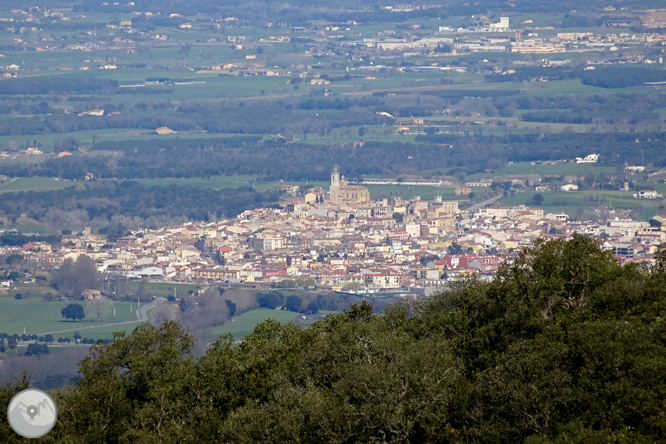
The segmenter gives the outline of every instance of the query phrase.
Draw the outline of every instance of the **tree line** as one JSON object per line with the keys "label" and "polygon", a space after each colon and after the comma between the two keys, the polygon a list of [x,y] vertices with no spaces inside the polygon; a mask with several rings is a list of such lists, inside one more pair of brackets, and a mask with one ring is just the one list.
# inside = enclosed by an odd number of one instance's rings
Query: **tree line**
{"label": "tree line", "polygon": [[[279,198],[276,191],[259,192],[249,187],[229,188],[218,190],[197,187],[172,185],[165,187],[155,186],[149,187],[130,181],[116,183],[109,181],[101,181],[82,189],[73,187],[55,191],[8,193],[0,196],[0,214],[13,219],[24,216],[38,221],[55,231],[66,227],[72,229],[81,229],[86,226],[118,228],[118,224],[124,224],[124,229],[142,227],[157,228],[165,225],[183,223],[188,220],[212,221],[228,217],[233,217],[246,210],[275,204]],[[9,235],[0,236],[0,241],[8,243],[25,242],[28,237]]]}
{"label": "tree line", "polygon": [[642,86],[649,82],[659,82],[666,81],[666,73],[661,69],[631,66],[606,66],[591,70],[585,70],[581,68],[559,67],[528,67],[517,69],[515,73],[509,74],[489,74],[485,77],[488,82],[520,82],[538,77],[545,77],[553,80],[580,79],[583,84],[605,88],[623,88],[635,86]]}
{"label": "tree line", "polygon": [[[513,162],[570,159],[595,152],[602,155],[600,162],[613,166],[627,162],[631,164],[640,162],[641,152],[655,166],[666,166],[666,154],[663,149],[664,132],[633,133],[629,132],[580,133],[509,133],[505,135],[466,134],[462,129],[460,134],[431,134],[417,135],[414,143],[367,141],[360,149],[351,144],[333,145],[313,145],[304,143],[264,142],[243,144],[243,150],[228,149],[223,140],[205,141],[154,141],[142,146],[144,142],[103,143],[104,149],[28,165],[9,164],[0,167],[0,174],[20,176],[48,176],[66,179],[80,179],[89,172],[100,178],[121,178],[125,179],[191,177],[208,177],[220,175],[258,175],[287,180],[327,180],[331,169],[336,164],[350,178],[360,178],[366,175],[377,174],[390,175],[417,174],[421,171],[439,168],[442,174],[458,169],[469,174],[486,170],[496,171],[509,161]],[[14,214],[21,201],[40,199],[38,195],[19,195],[20,199],[13,203],[14,194],[5,194],[0,200],[0,209],[9,208],[6,212]],[[96,195],[107,191],[95,191],[95,187],[106,189],[102,182],[96,182],[89,194]],[[63,192],[51,194],[65,196],[73,192]],[[195,191],[178,191],[178,193],[190,193]]]}

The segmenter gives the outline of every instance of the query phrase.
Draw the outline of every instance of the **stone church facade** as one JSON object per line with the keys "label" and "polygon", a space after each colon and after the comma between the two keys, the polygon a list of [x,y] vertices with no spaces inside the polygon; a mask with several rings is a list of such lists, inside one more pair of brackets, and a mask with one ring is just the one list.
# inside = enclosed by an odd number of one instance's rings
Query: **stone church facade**
{"label": "stone church facade", "polygon": [[340,180],[340,175],[338,169],[334,168],[331,174],[330,195],[330,202],[337,205],[356,205],[368,203],[370,202],[370,195],[369,191],[366,187],[354,185],[348,185],[346,180]]}

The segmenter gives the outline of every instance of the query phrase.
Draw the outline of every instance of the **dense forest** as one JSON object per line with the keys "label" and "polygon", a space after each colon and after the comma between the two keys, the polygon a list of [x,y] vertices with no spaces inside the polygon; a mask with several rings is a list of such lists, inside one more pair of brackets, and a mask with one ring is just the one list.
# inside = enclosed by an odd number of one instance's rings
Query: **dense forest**
{"label": "dense forest", "polygon": [[[376,115],[371,109],[351,108],[354,104],[347,107],[345,113],[332,110],[323,113],[320,119],[299,119],[292,105],[274,101],[266,101],[258,104],[248,105],[241,103],[230,105],[212,105],[195,103],[178,105],[166,102],[158,103],[141,102],[130,108],[122,104],[113,105],[99,100],[75,103],[81,112],[97,108],[105,109],[105,116],[82,116],[77,114],[58,112],[42,118],[32,117],[0,123],[0,135],[28,135],[51,134],[114,128],[151,129],[166,126],[177,131],[203,131],[213,133],[227,133],[242,134],[249,133],[262,134],[315,132],[325,126],[329,129],[354,125],[392,123],[391,119]],[[10,99],[0,110],[9,113],[18,111],[15,99]],[[37,111],[50,111],[47,104],[39,102],[31,108],[41,107]],[[144,115],[147,109],[155,112],[149,116]]]}
{"label": "dense forest", "polygon": [[[175,321],[156,327],[141,325],[131,335],[117,334],[113,343],[95,345],[79,366],[82,377],[74,386],[53,392],[59,409],[57,426],[40,443],[216,442],[409,442],[528,443],[609,442],[622,443],[659,442],[666,439],[666,387],[662,378],[666,371],[666,252],[661,249],[655,268],[634,264],[621,266],[591,239],[577,235],[570,240],[551,240],[524,251],[513,264],[504,266],[492,282],[471,278],[438,295],[418,302],[396,304],[377,316],[365,302],[337,315],[331,315],[304,330],[293,324],[283,325],[270,320],[259,325],[241,344],[234,344],[231,337],[220,337],[201,356],[193,353],[193,338]],[[25,378],[6,385],[0,392],[0,403],[7,403],[14,393],[31,385]],[[0,423],[0,435],[10,442],[19,442],[3,417]]]}
{"label": "dense forest", "polygon": [[[223,139],[203,140],[167,140],[103,143],[104,150],[94,150],[88,154],[49,159],[44,163],[7,164],[0,168],[0,174],[19,176],[48,176],[66,179],[81,179],[89,172],[100,178],[138,179],[143,178],[200,177],[237,174],[259,174],[275,180],[327,180],[332,166],[337,165],[351,179],[373,174],[392,176],[404,174],[427,174],[444,175],[453,169],[462,170],[469,174],[486,171],[497,171],[509,162],[570,159],[595,152],[601,154],[603,163],[612,166],[640,161],[642,153],[655,166],[666,166],[666,154],[663,149],[666,132],[633,133],[627,132],[583,133],[566,132],[553,134],[529,133],[489,135],[461,130],[461,134],[425,134],[416,136],[414,143],[367,141],[360,147],[351,143],[336,145],[313,145],[305,143],[286,143],[282,140],[246,144],[242,150],[230,149]],[[553,119],[558,115],[545,112],[528,114],[527,119]]]}
{"label": "dense forest", "polygon": [[[332,2],[297,0],[286,2],[245,2],[241,5],[230,0],[218,1],[208,0],[197,3],[197,9],[202,12],[213,14],[233,13],[247,19],[273,15],[299,18],[304,21],[308,19],[344,19],[346,10],[353,10],[358,21],[359,12],[368,11],[369,21],[382,20],[400,20],[389,16],[375,19],[371,13],[377,11],[385,2],[373,0],[363,2],[362,7],[356,0],[339,0]],[[485,0],[473,3],[462,0],[450,1],[439,11],[427,15],[422,11],[415,11],[408,15],[415,16],[437,16],[445,14],[462,15],[481,13],[502,9],[520,12],[551,12],[567,13],[573,10],[596,10],[610,4],[603,0],[591,0],[582,4],[573,0],[553,1],[553,0],[536,3],[527,0],[498,2],[494,0]],[[135,2],[138,6],[154,11],[189,13],[188,4],[182,1],[144,0]],[[109,6],[93,0],[87,0],[76,6],[78,11],[109,11]],[[631,6],[638,9],[658,8],[664,6],[657,0],[633,0]],[[439,4],[431,1],[415,1],[416,5]],[[133,10],[128,7],[127,13]],[[617,2],[620,6],[625,3]],[[407,14],[393,14],[398,16]]]}
{"label": "dense forest", "polygon": [[250,187],[229,188],[217,190],[188,186],[159,186],[147,187],[136,182],[128,181],[118,183],[107,181],[96,182],[90,186],[79,186],[55,191],[10,193],[0,195],[0,216],[15,219],[21,217],[38,221],[53,230],[57,230],[62,226],[81,230],[84,226],[103,227],[122,225],[127,228],[156,228],[166,225],[175,225],[191,220],[215,221],[220,218],[233,217],[246,210],[258,207],[267,207],[277,202],[278,196],[276,192],[258,192]]}

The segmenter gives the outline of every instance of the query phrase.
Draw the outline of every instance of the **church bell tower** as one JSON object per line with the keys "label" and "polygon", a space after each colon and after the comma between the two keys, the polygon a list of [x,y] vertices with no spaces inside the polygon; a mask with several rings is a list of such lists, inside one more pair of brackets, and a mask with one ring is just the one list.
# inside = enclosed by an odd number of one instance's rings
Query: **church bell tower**
{"label": "church bell tower", "polygon": [[330,188],[331,190],[340,188],[340,175],[338,170],[335,166],[331,174],[331,179]]}

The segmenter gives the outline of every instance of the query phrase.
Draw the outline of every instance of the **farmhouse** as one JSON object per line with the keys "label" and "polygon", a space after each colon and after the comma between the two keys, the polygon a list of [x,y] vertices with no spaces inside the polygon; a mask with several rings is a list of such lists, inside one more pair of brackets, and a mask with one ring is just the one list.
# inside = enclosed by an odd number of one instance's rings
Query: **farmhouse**
{"label": "farmhouse", "polygon": [[155,130],[158,134],[162,135],[175,134],[178,132],[166,127],[160,127]]}
{"label": "farmhouse", "polygon": [[471,188],[468,186],[459,186],[455,188],[454,194],[457,196],[465,196],[470,194],[471,192]]}

